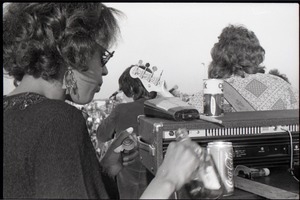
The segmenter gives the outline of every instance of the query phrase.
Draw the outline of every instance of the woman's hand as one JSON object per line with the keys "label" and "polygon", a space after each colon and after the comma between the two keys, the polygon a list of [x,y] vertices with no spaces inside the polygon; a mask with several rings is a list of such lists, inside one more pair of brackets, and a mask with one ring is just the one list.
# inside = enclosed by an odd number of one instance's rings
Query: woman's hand
{"label": "woman's hand", "polygon": [[162,164],[159,168],[156,176],[164,179],[173,183],[175,187],[175,190],[179,190],[182,186],[190,180],[192,174],[200,164],[199,158],[196,155],[193,147],[199,145],[194,142],[190,140],[186,140],[183,142],[173,142],[169,144],[167,151]]}
{"label": "woman's hand", "polygon": [[173,142],[169,144],[167,151],[162,164],[159,168],[155,177],[149,185],[141,197],[141,198],[152,199],[152,198],[167,199],[175,191],[180,189],[183,185],[191,180],[191,176],[192,174],[200,164],[200,161],[195,152],[193,148],[198,146],[198,144],[190,140],[186,140],[183,142]]}

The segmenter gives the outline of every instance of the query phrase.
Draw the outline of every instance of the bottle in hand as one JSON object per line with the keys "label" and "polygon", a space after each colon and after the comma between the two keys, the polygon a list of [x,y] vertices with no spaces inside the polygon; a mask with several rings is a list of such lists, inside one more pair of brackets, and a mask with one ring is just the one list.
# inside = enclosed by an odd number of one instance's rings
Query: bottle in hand
{"label": "bottle in hand", "polygon": [[[184,186],[188,195],[192,199],[216,199],[222,196],[224,187],[213,159],[209,153],[208,155],[207,149],[199,146],[195,147],[192,147],[194,152],[196,153],[198,157],[201,161],[201,163],[193,174],[193,179],[188,183]],[[178,129],[175,134],[176,134],[176,140],[182,142],[186,140],[191,140],[188,135],[188,131],[185,129]]]}

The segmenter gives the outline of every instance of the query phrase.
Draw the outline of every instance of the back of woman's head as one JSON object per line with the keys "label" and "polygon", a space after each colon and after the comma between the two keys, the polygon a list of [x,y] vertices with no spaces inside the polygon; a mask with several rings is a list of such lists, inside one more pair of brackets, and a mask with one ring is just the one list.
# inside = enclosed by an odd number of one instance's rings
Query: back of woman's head
{"label": "back of woman's head", "polygon": [[[136,66],[137,65],[132,65],[126,69],[125,70],[121,75],[119,78],[119,90],[123,91],[126,96],[130,98],[132,97],[135,100],[142,98],[151,99],[155,98],[157,95],[157,93],[155,92],[148,92],[143,85],[139,78],[132,78],[130,74],[130,71],[132,67]],[[148,67],[146,70],[151,73],[151,71]],[[143,66],[139,66],[140,68],[145,69],[145,67]]]}
{"label": "back of woman's head", "polygon": [[258,39],[254,33],[243,26],[239,26],[229,25],[223,29],[222,33],[218,38],[219,40],[214,46],[211,51],[212,61],[209,66],[209,78],[227,78],[234,74],[239,76],[244,77],[244,73],[252,74],[259,73],[264,73],[264,67],[260,66],[264,59],[265,51],[261,46]]}
{"label": "back of woman's head", "polygon": [[121,13],[113,8],[109,8],[100,3],[74,3],[10,3],[6,6],[3,18],[3,65],[8,75],[13,76],[17,81],[21,81],[25,73],[37,78],[41,77],[46,80],[59,79],[68,66],[78,70],[87,70],[86,63],[95,51],[95,49],[110,47],[116,40],[119,29],[115,15]]}

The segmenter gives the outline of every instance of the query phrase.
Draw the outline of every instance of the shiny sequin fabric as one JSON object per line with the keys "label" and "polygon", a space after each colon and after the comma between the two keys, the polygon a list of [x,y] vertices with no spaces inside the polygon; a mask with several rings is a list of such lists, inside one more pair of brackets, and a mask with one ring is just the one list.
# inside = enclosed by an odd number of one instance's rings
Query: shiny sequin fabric
{"label": "shiny sequin fabric", "polygon": [[19,109],[22,110],[26,109],[29,106],[43,101],[46,97],[33,93],[31,93],[27,92],[29,93],[25,93],[18,95],[16,95],[8,98],[4,98],[7,96],[4,96],[3,109],[4,112],[9,109],[13,108],[14,106],[18,106]]}

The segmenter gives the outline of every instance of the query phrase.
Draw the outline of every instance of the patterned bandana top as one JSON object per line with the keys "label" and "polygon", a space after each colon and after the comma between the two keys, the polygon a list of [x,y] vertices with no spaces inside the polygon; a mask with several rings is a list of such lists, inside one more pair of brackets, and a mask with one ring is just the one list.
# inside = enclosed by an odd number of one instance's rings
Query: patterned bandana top
{"label": "patterned bandana top", "polygon": [[[256,73],[258,74],[247,74],[244,78],[237,76],[233,76],[227,79],[225,79],[244,99],[248,101],[251,106],[256,110],[274,110],[295,109],[299,109],[299,92],[293,88],[290,84],[281,78],[280,77],[268,74]],[[203,113],[203,90],[191,96],[188,102],[196,107],[199,111],[199,112]],[[224,112],[230,112],[234,110],[225,99],[224,106]]]}

